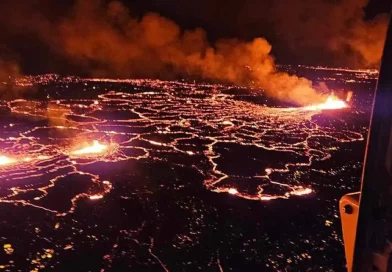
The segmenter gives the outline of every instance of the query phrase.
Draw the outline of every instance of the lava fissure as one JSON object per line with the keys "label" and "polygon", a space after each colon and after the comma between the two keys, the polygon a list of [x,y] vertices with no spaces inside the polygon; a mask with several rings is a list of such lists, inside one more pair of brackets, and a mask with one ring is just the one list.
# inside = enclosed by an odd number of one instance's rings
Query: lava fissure
{"label": "lava fissure", "polygon": [[[92,99],[51,100],[47,102],[16,100],[4,103],[13,114],[27,118],[33,117],[48,120],[48,124],[25,128],[21,125],[9,124],[0,140],[2,151],[0,162],[2,184],[12,193],[0,196],[0,202],[28,205],[63,216],[74,211],[80,199],[100,200],[112,190],[112,183],[94,172],[92,167],[85,170],[87,166],[136,160],[165,160],[174,156],[178,158],[173,164],[188,168],[187,157],[200,158],[199,163],[191,165],[205,176],[204,185],[210,191],[229,194],[249,200],[269,200],[309,194],[313,192],[308,180],[288,177],[294,172],[303,173],[313,170],[313,162],[329,159],[342,143],[363,141],[363,134],[348,129],[338,132],[334,127],[319,125],[313,118],[328,109],[332,110],[348,107],[346,103],[331,96],[325,104],[299,108],[273,108],[237,100],[231,95],[216,95],[217,91],[223,91],[225,87],[218,85],[198,85],[180,82],[169,86],[166,82],[154,80],[128,80],[130,84],[153,90],[149,92],[129,92],[111,91]],[[59,181],[70,175],[87,176],[96,189],[76,194],[70,201],[70,208],[62,211],[47,208],[42,201]],[[235,175],[236,167],[247,167],[248,162],[252,167],[247,174]],[[240,157],[232,158],[227,150],[227,144],[239,150]],[[241,188],[241,178],[253,182],[252,190]],[[332,146],[324,147],[318,143],[328,138]],[[41,192],[32,199],[23,196],[29,192]],[[185,97],[172,86],[179,87],[191,96]],[[100,81],[96,79],[79,79],[87,84]],[[285,181],[276,180],[276,175],[286,175]],[[268,160],[258,157],[257,153],[267,154]],[[30,184],[14,184],[17,180],[26,181]]]}

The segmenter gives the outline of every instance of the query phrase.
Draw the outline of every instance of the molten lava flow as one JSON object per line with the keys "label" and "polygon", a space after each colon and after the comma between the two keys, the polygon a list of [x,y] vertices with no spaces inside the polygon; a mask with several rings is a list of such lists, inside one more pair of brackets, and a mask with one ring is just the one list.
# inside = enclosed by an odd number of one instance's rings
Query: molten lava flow
{"label": "molten lava flow", "polygon": [[311,194],[313,191],[312,189],[308,188],[299,188],[294,191],[290,193],[293,195],[295,195],[299,196]]}
{"label": "molten lava flow", "polygon": [[[325,173],[312,166],[314,162],[327,160],[341,143],[350,143],[364,140],[363,134],[355,130],[346,130],[342,133],[336,133],[340,127],[326,127],[311,118],[322,110],[331,109],[350,108],[350,103],[345,99],[341,100],[332,93],[322,104],[298,108],[278,108],[238,101],[231,96],[224,94],[228,86],[147,80],[120,80],[100,79],[86,80],[78,79],[78,83],[94,82],[131,84],[147,92],[129,93],[114,91],[99,95],[96,100],[68,99],[49,101],[49,105],[57,107],[47,107],[46,102],[18,100],[0,102],[0,109],[5,108],[14,113],[25,117],[26,126],[10,124],[4,128],[6,135],[21,135],[17,137],[0,138],[3,148],[0,156],[0,180],[9,187],[10,195],[0,196],[0,203],[21,203],[63,216],[76,210],[80,198],[98,201],[112,190],[112,181],[104,180],[95,172],[96,167],[86,167],[96,164],[146,160],[150,163],[165,161],[169,164],[183,159],[190,163],[180,163],[179,167],[193,166],[204,178],[204,186],[212,192],[229,194],[234,197],[255,201],[269,201],[309,195],[316,192],[308,187],[309,181],[303,178],[311,172]],[[45,202],[39,201],[51,193],[50,189],[70,175],[79,176],[91,183],[91,190],[74,195],[71,199],[71,208],[55,210],[47,208]],[[268,166],[261,163],[243,171],[240,166],[249,162],[257,163],[264,154],[282,154],[282,162],[271,161]],[[30,116],[47,118],[49,114],[41,108],[49,108],[57,121],[40,126],[30,125]],[[87,140],[84,144],[69,148],[68,143],[74,138]],[[173,86],[198,97],[178,95],[172,92]],[[320,139],[333,146],[329,148],[313,146]],[[15,181],[25,180],[29,187],[18,187]],[[231,157],[226,150],[238,149],[238,156]],[[24,193],[37,191],[38,195],[32,200]],[[52,137],[48,143],[40,138],[41,133]],[[233,159],[241,162],[228,168],[227,163]],[[66,114],[57,114],[58,109],[67,109]],[[205,99],[198,99],[199,93],[205,95]],[[181,116],[181,120],[175,120],[172,116]],[[44,77],[41,82],[49,82],[48,78]],[[354,96],[349,92],[347,100]],[[40,183],[46,179],[50,183]]]}
{"label": "molten lava flow", "polygon": [[7,165],[11,164],[15,162],[15,160],[6,156],[2,155],[1,157],[0,155],[0,166]]}
{"label": "molten lava flow", "polygon": [[81,149],[73,151],[72,154],[75,155],[85,155],[101,153],[105,151],[108,147],[105,145],[99,143],[98,141],[94,140],[92,145],[90,146],[85,147]]}
{"label": "molten lava flow", "polygon": [[238,192],[238,190],[234,188],[231,188],[228,190],[229,194],[236,195]]}
{"label": "molten lava flow", "polygon": [[331,94],[324,103],[316,105],[305,107],[306,110],[330,110],[347,108],[348,106],[346,103],[338,98],[333,94]]}
{"label": "molten lava flow", "polygon": [[90,201],[91,200],[96,200],[104,198],[103,197],[103,195],[93,195],[89,196]]}

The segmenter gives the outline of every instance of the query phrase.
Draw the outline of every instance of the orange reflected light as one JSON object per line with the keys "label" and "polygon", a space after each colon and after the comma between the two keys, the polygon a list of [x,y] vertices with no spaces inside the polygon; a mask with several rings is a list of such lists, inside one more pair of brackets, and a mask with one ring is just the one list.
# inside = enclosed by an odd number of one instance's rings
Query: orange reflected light
{"label": "orange reflected light", "polygon": [[78,150],[73,151],[72,154],[75,155],[85,155],[101,153],[107,150],[107,145],[100,144],[98,141],[94,140],[92,145],[88,146]]}

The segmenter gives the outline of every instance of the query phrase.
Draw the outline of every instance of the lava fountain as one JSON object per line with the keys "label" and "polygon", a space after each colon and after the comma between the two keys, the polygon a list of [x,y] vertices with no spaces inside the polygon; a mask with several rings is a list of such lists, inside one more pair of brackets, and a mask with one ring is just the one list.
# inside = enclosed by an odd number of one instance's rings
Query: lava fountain
{"label": "lava fountain", "polygon": [[319,104],[315,105],[308,106],[303,109],[312,111],[316,110],[328,110],[343,109],[349,107],[347,103],[342,100],[341,100],[333,94],[331,94],[324,103]]}
{"label": "lava fountain", "polygon": [[16,160],[6,156],[2,155],[0,157],[0,166],[3,166],[13,164],[15,161],[16,163]]}
{"label": "lava fountain", "polygon": [[230,188],[228,191],[228,193],[234,195],[238,194],[238,190],[234,188]]}
{"label": "lava fountain", "polygon": [[108,148],[108,146],[103,144],[101,144],[96,140],[94,140],[92,145],[76,150],[71,153],[73,155],[84,155],[97,154],[105,152]]}

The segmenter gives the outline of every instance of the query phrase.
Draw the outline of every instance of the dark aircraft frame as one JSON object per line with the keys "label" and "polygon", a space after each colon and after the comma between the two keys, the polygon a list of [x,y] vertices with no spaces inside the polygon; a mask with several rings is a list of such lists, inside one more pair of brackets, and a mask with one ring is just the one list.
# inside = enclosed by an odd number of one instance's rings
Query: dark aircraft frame
{"label": "dark aircraft frame", "polygon": [[361,192],[349,194],[343,197],[340,202],[340,209],[348,272],[392,271],[392,260],[391,256],[392,250],[392,15],[388,30],[374,99],[363,170]]}

